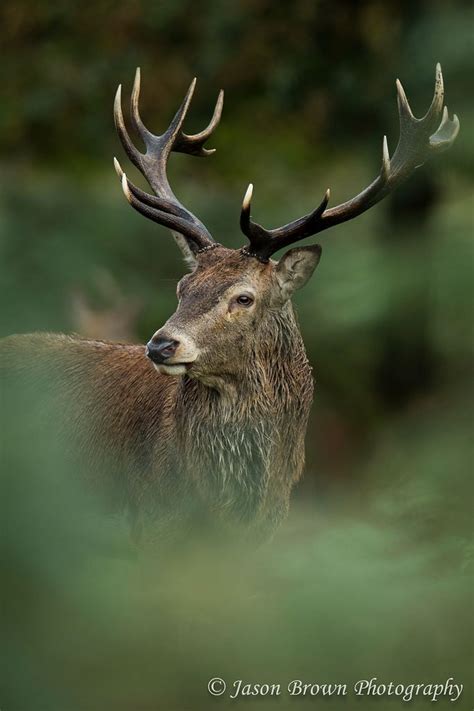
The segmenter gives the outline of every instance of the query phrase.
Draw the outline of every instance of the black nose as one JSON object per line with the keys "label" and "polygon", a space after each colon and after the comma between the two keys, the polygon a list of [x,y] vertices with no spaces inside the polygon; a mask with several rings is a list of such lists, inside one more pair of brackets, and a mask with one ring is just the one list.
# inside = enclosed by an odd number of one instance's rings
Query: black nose
{"label": "black nose", "polygon": [[166,337],[160,337],[158,338],[152,338],[148,343],[146,349],[146,355],[155,363],[159,364],[164,363],[175,354],[180,342]]}

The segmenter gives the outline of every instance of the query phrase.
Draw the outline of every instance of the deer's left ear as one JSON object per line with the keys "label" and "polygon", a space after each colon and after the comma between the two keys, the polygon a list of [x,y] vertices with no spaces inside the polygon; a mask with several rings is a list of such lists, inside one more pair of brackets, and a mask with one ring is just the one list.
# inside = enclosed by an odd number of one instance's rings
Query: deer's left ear
{"label": "deer's left ear", "polygon": [[312,246],[296,248],[290,250],[279,260],[276,270],[276,274],[280,290],[280,298],[284,301],[288,300],[293,294],[298,289],[305,285],[313,273],[320,260],[322,249],[320,245],[312,245]]}

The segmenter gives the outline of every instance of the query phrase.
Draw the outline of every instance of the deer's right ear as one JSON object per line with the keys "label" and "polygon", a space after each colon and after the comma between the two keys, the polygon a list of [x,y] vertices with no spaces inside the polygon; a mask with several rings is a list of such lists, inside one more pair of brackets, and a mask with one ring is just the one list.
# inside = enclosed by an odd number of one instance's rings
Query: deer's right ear
{"label": "deer's right ear", "polygon": [[298,289],[305,285],[313,273],[320,260],[322,249],[320,245],[312,245],[312,246],[296,248],[290,250],[279,260],[276,270],[277,279],[280,289],[280,298],[283,302],[288,300],[293,294]]}

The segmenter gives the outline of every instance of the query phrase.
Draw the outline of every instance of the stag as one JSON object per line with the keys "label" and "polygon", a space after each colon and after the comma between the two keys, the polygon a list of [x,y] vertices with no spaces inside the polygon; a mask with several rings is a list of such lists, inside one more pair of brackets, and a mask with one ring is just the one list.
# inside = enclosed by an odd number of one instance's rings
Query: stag
{"label": "stag", "polygon": [[[144,154],[135,147],[124,123],[120,85],[114,103],[115,125],[127,156],[149,183],[155,195],[148,194],[129,180],[116,158],[114,164],[126,199],[137,212],[171,230],[190,270],[177,284],[178,309],[145,345],[126,345],[63,335],[35,334],[35,357],[47,363],[60,387],[62,413],[70,412],[89,471],[100,472],[106,461],[113,462],[113,476],[120,485],[121,502],[133,515],[133,531],[154,544],[207,526],[235,530],[254,539],[268,537],[288,511],[291,490],[303,472],[305,431],[313,395],[313,378],[291,300],[296,290],[304,286],[320,261],[320,245],[292,247],[277,261],[275,253],[332,226],[357,217],[384,198],[429,158],[453,145],[460,126],[456,115],[451,120],[443,103],[442,69],[437,65],[433,100],[424,118],[415,118],[399,80],[397,86],[400,129],[398,145],[391,157],[384,137],[380,172],[373,182],[352,199],[329,208],[329,189],[314,211],[281,227],[267,229],[251,219],[252,184],[245,191],[239,223],[249,243],[239,249],[229,249],[213,239],[204,224],[177,200],[167,178],[167,162],[172,151],[206,157],[215,151],[203,147],[220,121],[223,99],[220,91],[211,122],[202,132],[191,135],[182,130],[195,88],[195,78],[168,129],[158,136],[147,130],[139,114],[140,73],[138,69],[131,95],[131,124],[146,146]],[[12,336],[4,342],[3,351],[10,363],[23,363],[21,354],[31,350],[32,336]]]}

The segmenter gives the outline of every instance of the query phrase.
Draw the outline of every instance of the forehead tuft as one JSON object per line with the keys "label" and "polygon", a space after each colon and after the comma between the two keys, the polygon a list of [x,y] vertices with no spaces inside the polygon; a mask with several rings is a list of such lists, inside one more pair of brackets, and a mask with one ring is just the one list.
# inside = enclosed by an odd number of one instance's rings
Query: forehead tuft
{"label": "forehead tuft", "polygon": [[208,280],[213,279],[217,281],[225,280],[258,277],[268,272],[268,264],[263,264],[256,259],[245,255],[239,250],[218,247],[199,256],[198,265],[192,277],[200,278]]}
{"label": "forehead tuft", "polygon": [[263,264],[256,259],[244,255],[238,250],[219,247],[199,255],[197,266],[193,272],[185,276],[181,282],[180,289],[180,296],[184,298],[199,299],[213,304],[232,286],[241,282],[258,285],[270,278],[272,270],[271,264]]}

